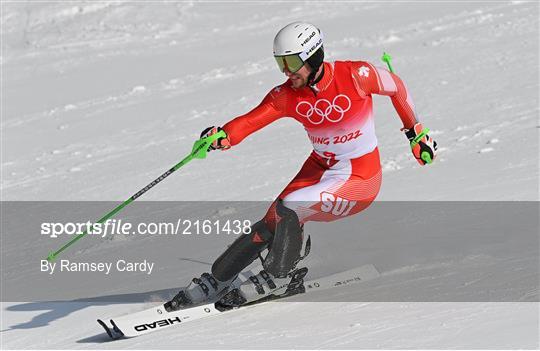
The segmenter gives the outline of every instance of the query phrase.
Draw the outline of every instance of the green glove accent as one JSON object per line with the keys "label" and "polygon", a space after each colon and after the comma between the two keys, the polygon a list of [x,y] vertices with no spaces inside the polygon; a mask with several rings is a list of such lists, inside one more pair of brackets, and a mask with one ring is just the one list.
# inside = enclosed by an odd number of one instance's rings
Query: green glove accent
{"label": "green glove accent", "polygon": [[429,133],[429,129],[428,128],[424,128],[421,133],[416,136],[410,143],[411,147],[412,148],[417,145],[422,138]]}
{"label": "green glove accent", "polygon": [[424,150],[421,154],[421,159],[427,164],[431,164],[433,161],[429,152],[425,151]]}
{"label": "green glove accent", "polygon": [[[421,139],[429,133],[429,129],[428,128],[424,128],[421,132],[421,133],[416,136],[415,137],[410,143],[411,149],[412,149],[419,143]],[[421,151],[420,156],[420,157],[426,164],[430,164],[434,161],[433,160],[429,152],[425,151]]]}

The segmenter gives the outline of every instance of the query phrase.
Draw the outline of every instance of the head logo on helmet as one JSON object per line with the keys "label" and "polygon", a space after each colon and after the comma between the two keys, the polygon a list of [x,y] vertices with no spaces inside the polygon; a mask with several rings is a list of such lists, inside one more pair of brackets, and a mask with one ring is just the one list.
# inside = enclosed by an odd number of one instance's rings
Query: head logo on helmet
{"label": "head logo on helmet", "polygon": [[301,44],[303,46],[308,43],[310,39],[314,37],[316,34],[315,30],[314,32],[311,33],[309,37],[304,40]]}

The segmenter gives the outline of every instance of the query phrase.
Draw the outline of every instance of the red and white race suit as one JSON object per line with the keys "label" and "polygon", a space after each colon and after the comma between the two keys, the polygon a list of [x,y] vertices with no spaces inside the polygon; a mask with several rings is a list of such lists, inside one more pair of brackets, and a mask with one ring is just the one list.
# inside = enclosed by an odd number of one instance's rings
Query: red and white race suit
{"label": "red and white race suit", "polygon": [[[251,111],[232,120],[223,126],[231,145],[235,145],[254,132],[283,117],[291,117],[302,123],[313,146],[313,151],[299,172],[279,196],[286,206],[294,210],[302,223],[309,221],[330,221],[354,214],[367,207],[375,198],[381,186],[381,169],[373,118],[372,94],[389,95],[405,129],[412,128],[416,122],[413,102],[404,84],[399,77],[383,68],[376,67],[365,61],[337,61],[332,63],[324,62],[324,76],[315,86],[294,89],[289,80],[271,90],[259,105]],[[273,205],[268,212],[266,218],[272,229],[275,215]]]}

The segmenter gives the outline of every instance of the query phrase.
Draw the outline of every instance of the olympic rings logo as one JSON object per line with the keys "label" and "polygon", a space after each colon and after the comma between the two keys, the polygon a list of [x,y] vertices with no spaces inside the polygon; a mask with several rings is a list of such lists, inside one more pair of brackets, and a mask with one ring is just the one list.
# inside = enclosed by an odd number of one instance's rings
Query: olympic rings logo
{"label": "olympic rings logo", "polygon": [[313,124],[317,125],[322,123],[326,120],[333,123],[336,123],[343,119],[345,114],[351,107],[351,101],[349,97],[340,93],[339,95],[335,96],[331,103],[328,99],[318,99],[313,106],[310,102],[304,101],[299,102],[296,107],[296,112],[300,115],[306,118]]}

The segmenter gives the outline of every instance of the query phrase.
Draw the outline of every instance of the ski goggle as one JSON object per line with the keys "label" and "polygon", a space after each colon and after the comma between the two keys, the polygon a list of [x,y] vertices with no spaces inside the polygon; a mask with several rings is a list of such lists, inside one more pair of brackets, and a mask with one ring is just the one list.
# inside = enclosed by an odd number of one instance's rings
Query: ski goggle
{"label": "ski goggle", "polygon": [[299,54],[292,54],[294,55],[278,56],[274,56],[280,70],[280,71],[284,72],[286,70],[292,73],[294,73],[298,71],[304,65],[304,61],[301,59]]}

